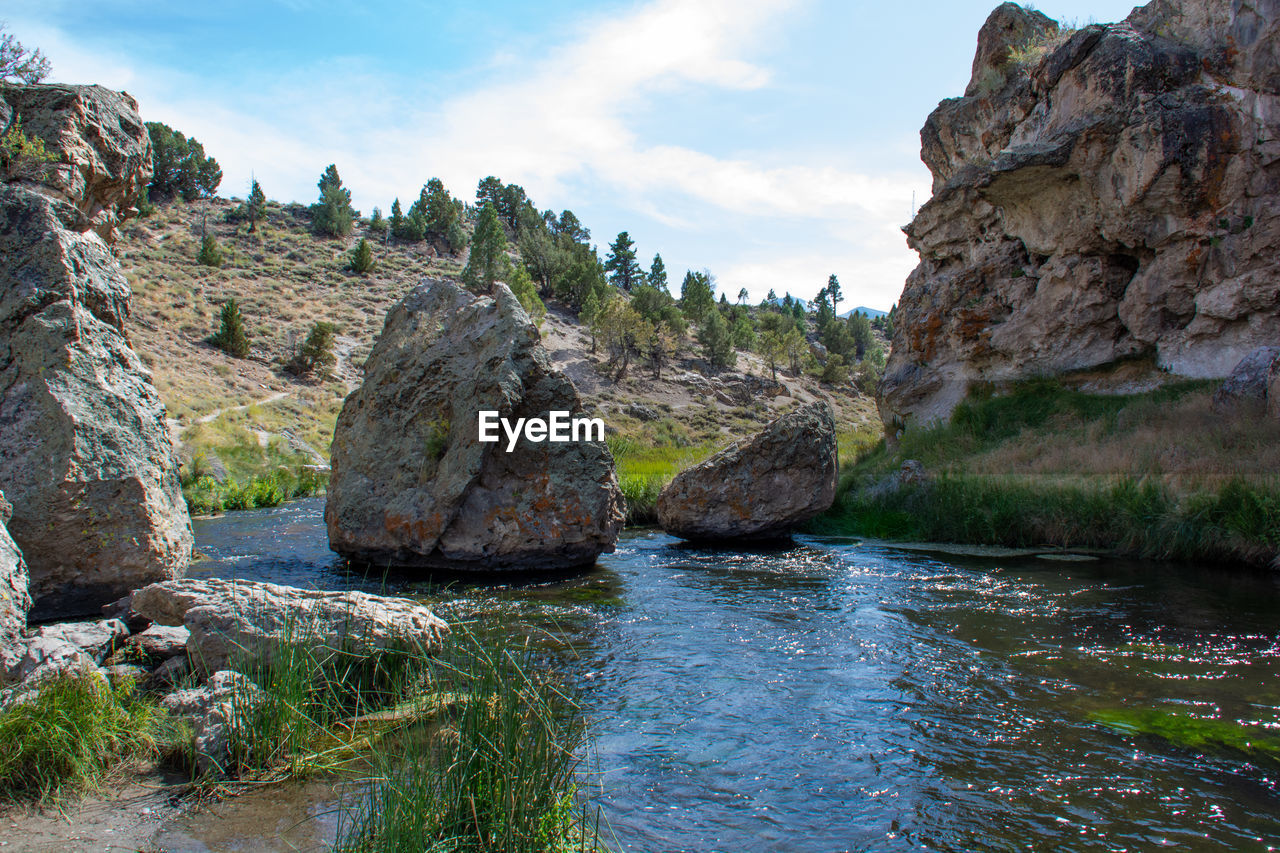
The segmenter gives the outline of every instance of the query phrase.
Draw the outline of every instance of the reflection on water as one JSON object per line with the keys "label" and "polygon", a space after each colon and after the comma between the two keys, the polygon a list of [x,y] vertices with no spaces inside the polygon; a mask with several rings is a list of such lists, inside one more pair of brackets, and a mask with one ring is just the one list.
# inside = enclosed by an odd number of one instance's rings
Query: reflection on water
{"label": "reflection on water", "polygon": [[692,548],[656,532],[629,533],[590,573],[496,586],[387,574],[371,579],[351,573],[326,547],[320,500],[197,522],[198,572],[333,588],[356,587],[418,593],[450,618],[490,620],[547,638],[549,660],[585,688],[609,820],[623,849],[641,851],[1095,849],[1263,849],[1280,838],[1279,763],[1248,753],[1187,746],[1096,722],[1114,709],[1144,710],[1259,724],[1252,731],[1280,730],[1280,594],[1270,577],[1136,564],[928,556],[837,539],[803,538],[787,548],[741,552]]}

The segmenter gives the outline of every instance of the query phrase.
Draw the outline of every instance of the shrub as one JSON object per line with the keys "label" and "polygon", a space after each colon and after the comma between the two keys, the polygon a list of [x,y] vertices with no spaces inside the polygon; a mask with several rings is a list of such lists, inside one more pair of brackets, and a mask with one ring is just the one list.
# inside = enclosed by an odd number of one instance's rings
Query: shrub
{"label": "shrub", "polygon": [[285,367],[287,371],[301,377],[314,374],[327,375],[329,370],[336,362],[335,347],[337,326],[332,323],[318,320],[313,326],[307,337]]}
{"label": "shrub", "polygon": [[22,130],[21,118],[17,117],[0,139],[0,166],[8,179],[40,179],[45,173],[49,164],[56,161],[58,157],[55,153],[48,150],[43,139],[36,137],[28,137]]}

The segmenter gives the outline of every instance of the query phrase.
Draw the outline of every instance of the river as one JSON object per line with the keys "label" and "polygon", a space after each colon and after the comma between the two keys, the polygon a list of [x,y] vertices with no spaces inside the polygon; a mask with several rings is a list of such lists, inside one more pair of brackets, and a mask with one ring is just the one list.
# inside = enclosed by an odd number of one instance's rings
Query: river
{"label": "river", "polygon": [[[1168,565],[1050,559],[1034,556],[947,556],[841,539],[801,536],[785,548],[740,551],[692,548],[656,531],[630,531],[591,572],[497,587],[460,584],[445,589],[398,576],[359,578],[327,549],[320,498],[195,522],[198,561],[190,574],[245,577],[306,586],[421,592],[449,618],[485,618],[545,635],[554,659],[583,689],[591,720],[593,778],[619,848],[631,851],[853,851],[1057,849],[1088,850],[1204,849],[1267,850],[1280,843],[1280,756],[1146,735],[1133,719],[1156,720],[1196,735],[1184,722],[1205,719],[1249,724],[1225,729],[1280,740],[1280,584],[1270,576]],[[220,839],[237,821],[235,806],[182,820],[157,839],[169,849],[205,849],[216,822]],[[294,803],[288,814],[323,814],[324,808]],[[242,818],[261,833],[261,804]],[[317,818],[316,838],[332,825],[332,816]]]}

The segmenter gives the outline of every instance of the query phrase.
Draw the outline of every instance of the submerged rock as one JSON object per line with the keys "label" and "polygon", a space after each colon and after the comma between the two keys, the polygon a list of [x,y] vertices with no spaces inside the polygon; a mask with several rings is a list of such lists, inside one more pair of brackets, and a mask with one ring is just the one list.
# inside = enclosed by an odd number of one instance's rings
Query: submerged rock
{"label": "submerged rock", "polygon": [[164,626],[184,626],[190,633],[184,645],[193,669],[205,674],[255,661],[268,660],[286,642],[315,642],[336,650],[363,653],[409,645],[428,650],[436,648],[449,627],[427,608],[411,600],[373,595],[356,591],[337,592],[308,590],[261,582],[217,579],[184,579],[153,584],[131,594],[129,606],[134,612]]}
{"label": "submerged rock", "polygon": [[21,552],[7,531],[6,525],[11,513],[11,508],[0,491],[0,683],[4,680],[3,673],[15,664],[21,652],[20,646],[27,621],[27,614],[31,603],[28,588],[28,571]]}
{"label": "submerged rock", "polygon": [[130,97],[97,87],[0,85],[0,125],[21,119],[23,131],[44,141],[58,161],[9,171],[0,187],[0,486],[15,507],[8,531],[21,548],[30,573],[33,619],[86,614],[141,585],[181,574],[190,558],[192,535],[162,404],[126,333],[130,288],[105,240],[134,204],[150,176],[149,139]]}
{"label": "submerged rock", "polygon": [[661,528],[681,538],[699,540],[776,538],[787,534],[794,526],[827,510],[834,500],[837,477],[837,444],[833,412],[827,402],[815,402],[798,408],[774,420],[750,441],[734,444],[709,459],[678,474],[658,496],[657,512]]}
{"label": "submerged rock", "polygon": [[481,443],[478,439],[478,413],[489,409],[508,419],[546,417],[550,411],[583,412],[573,383],[552,364],[533,323],[505,285],[496,284],[492,296],[479,296],[445,280],[428,280],[392,309],[368,361],[362,386],[347,397],[335,429],[325,515],[332,550],[371,563],[478,570],[560,568],[590,563],[603,551],[611,551],[624,521],[624,504],[611,456],[603,441],[531,442],[522,436],[511,453],[505,442]]}
{"label": "submerged rock", "polygon": [[1280,72],[1280,11],[1272,4],[1226,4],[1204,0],[1155,0],[1120,23],[1061,32],[1040,13],[1004,3],[983,28],[966,97],[943,101],[921,130],[922,158],[933,174],[933,195],[905,230],[921,262],[907,280],[878,402],[887,430],[945,419],[975,382],[1004,382],[1120,363],[1145,364],[1148,375],[1222,378],[1254,348],[1280,340],[1280,278],[1273,273],[1280,242],[1280,108],[1275,95]]}

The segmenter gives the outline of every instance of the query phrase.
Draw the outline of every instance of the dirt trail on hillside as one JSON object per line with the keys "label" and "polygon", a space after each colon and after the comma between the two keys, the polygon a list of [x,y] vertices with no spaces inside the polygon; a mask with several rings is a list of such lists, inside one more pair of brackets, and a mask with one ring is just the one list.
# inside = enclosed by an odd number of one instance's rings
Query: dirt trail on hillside
{"label": "dirt trail on hillside", "polygon": [[216,409],[208,414],[200,416],[189,424],[184,425],[172,418],[167,418],[166,422],[175,445],[181,444],[182,433],[198,424],[210,423],[226,413],[245,410],[254,406],[265,405],[276,402],[292,395],[291,391],[279,391],[246,404]]}

